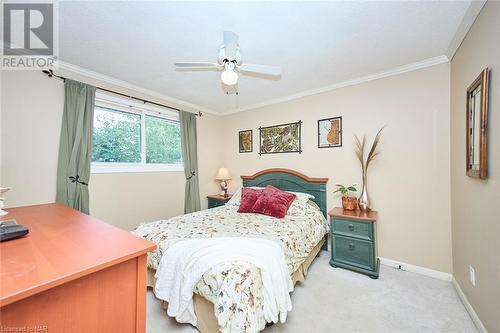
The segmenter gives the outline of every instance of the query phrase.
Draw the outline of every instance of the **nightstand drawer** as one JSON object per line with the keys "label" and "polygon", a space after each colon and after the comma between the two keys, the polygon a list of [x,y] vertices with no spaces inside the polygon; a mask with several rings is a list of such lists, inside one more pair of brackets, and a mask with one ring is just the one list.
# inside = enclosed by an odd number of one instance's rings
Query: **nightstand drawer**
{"label": "nightstand drawer", "polygon": [[374,246],[372,242],[352,238],[334,235],[333,240],[333,256],[335,260],[350,265],[352,265],[369,270],[373,270],[375,265],[374,260]]}
{"label": "nightstand drawer", "polygon": [[368,240],[373,240],[373,230],[371,222],[363,222],[344,219],[334,218],[333,221],[333,233],[339,235],[360,238]]}
{"label": "nightstand drawer", "polygon": [[213,208],[225,205],[226,201],[211,199],[209,197],[208,202],[208,208]]}

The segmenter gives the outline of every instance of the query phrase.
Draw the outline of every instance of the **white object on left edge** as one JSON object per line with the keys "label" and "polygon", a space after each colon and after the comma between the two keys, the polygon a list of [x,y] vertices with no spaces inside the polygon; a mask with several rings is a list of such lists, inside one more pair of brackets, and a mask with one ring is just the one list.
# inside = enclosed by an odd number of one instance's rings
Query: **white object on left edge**
{"label": "white object on left edge", "polygon": [[256,238],[236,237],[222,237],[218,238],[192,239],[179,241],[168,248],[162,257],[155,276],[156,278],[155,293],[156,297],[168,302],[167,314],[181,323],[189,323],[196,326],[197,322],[193,301],[193,292],[196,285],[206,271],[215,266],[224,262],[239,261],[249,262],[260,269],[263,283],[263,309],[265,322],[286,322],[287,313],[292,307],[289,293],[293,291],[293,283],[285,259],[283,251],[278,243],[269,240]]}
{"label": "white object on left edge", "polygon": [[0,187],[0,216],[3,216],[8,214],[8,212],[3,210],[4,206],[4,200],[5,200],[2,196],[2,194],[12,189],[12,187]]}

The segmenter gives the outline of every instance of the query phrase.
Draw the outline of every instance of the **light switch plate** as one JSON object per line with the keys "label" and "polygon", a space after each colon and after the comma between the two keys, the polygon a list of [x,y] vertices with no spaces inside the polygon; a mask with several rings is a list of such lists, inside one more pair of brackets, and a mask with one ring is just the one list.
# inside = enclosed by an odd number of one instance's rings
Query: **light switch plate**
{"label": "light switch plate", "polygon": [[475,276],[475,269],[471,266],[469,266],[469,277],[470,283],[474,286],[476,285]]}

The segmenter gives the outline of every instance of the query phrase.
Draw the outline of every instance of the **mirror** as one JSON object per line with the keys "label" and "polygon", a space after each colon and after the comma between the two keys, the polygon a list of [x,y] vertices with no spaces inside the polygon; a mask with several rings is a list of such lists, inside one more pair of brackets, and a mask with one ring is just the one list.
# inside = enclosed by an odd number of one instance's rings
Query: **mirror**
{"label": "mirror", "polygon": [[486,138],[487,124],[488,100],[489,69],[485,68],[481,73],[469,87],[467,91],[467,105],[466,144],[467,148],[466,165],[466,172],[469,177],[487,179],[487,142]]}

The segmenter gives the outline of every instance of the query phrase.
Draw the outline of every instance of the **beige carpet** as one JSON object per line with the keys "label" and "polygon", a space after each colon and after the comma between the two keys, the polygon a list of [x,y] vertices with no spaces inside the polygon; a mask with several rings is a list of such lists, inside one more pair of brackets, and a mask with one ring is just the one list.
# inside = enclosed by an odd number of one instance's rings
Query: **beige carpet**
{"label": "beige carpet", "polygon": [[[286,323],[274,325],[265,329],[264,333],[292,332],[297,333],[352,332],[476,332],[475,327],[458,297],[451,283],[408,272],[399,271],[381,264],[381,277],[377,280],[373,280],[366,276],[338,268],[333,268],[328,265],[329,254],[323,251],[321,256],[312,264],[307,280],[303,283],[297,285],[292,295],[293,307]],[[162,307],[151,291],[148,291],[147,332],[194,333],[199,331],[187,324],[177,324],[174,319],[168,317]]]}

